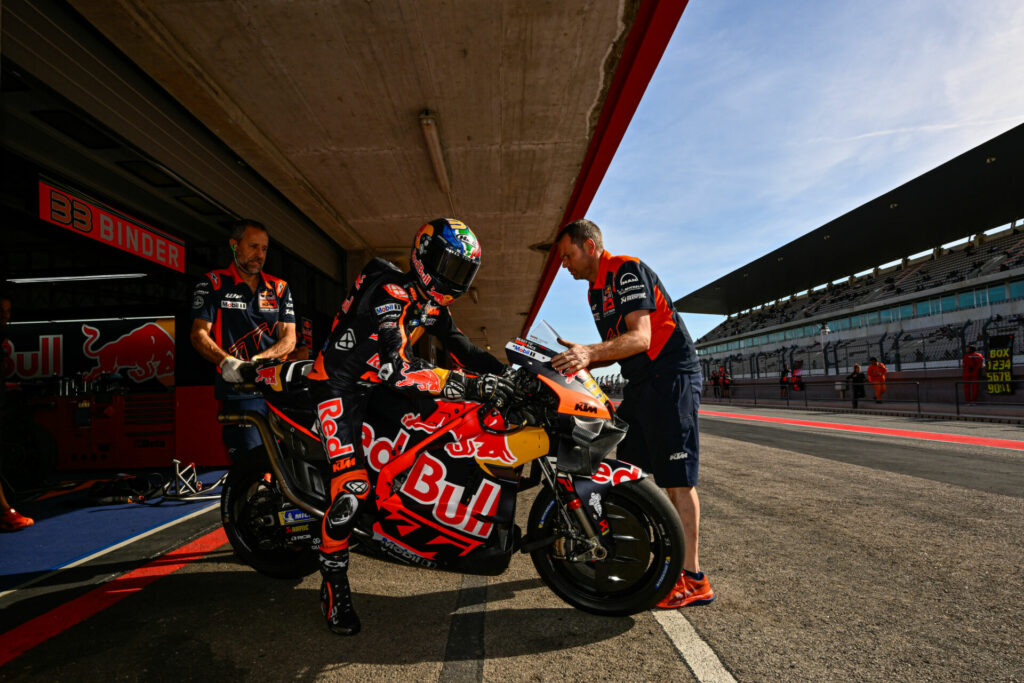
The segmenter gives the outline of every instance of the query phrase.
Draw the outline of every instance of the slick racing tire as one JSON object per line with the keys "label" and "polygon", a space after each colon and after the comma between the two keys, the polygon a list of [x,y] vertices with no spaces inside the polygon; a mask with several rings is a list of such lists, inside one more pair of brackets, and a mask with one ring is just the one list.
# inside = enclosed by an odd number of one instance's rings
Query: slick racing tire
{"label": "slick racing tire", "polygon": [[[632,614],[652,608],[670,591],[681,573],[683,559],[684,539],[680,519],[671,503],[649,477],[611,487],[602,495],[612,541],[606,544],[608,555],[604,560],[595,562],[573,562],[555,557],[555,544],[531,551],[531,558],[543,582],[563,600],[579,609],[599,615],[620,616]],[[564,536],[564,523],[549,489],[543,488],[531,508],[529,523],[530,535],[537,538]]]}
{"label": "slick racing tire", "polygon": [[293,579],[305,577],[318,569],[318,554],[307,545],[288,543],[284,540],[285,528],[276,521],[285,499],[274,479],[267,481],[266,475],[271,469],[265,454],[258,456],[251,454],[231,467],[221,495],[221,516],[226,535],[238,558],[258,571],[271,577]]}

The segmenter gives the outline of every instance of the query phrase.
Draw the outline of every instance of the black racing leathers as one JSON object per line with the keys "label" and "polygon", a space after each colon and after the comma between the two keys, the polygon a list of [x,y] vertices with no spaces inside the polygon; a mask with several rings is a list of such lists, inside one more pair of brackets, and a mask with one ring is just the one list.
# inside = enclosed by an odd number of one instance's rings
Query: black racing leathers
{"label": "black racing leathers", "polygon": [[372,384],[383,383],[406,392],[457,399],[464,397],[467,383],[464,374],[439,368],[413,354],[412,347],[424,332],[437,337],[457,364],[473,372],[501,374],[505,366],[488,352],[472,344],[454,323],[448,309],[427,300],[416,288],[413,277],[383,259],[375,259],[359,275],[335,318],[329,337],[316,359],[310,377],[313,397],[317,404],[318,426],[322,443],[332,468],[332,504],[323,521],[321,556],[323,566],[341,566],[341,553],[346,550],[359,503],[369,497],[369,482],[360,445],[363,414]]}
{"label": "black racing leathers", "polygon": [[[383,259],[374,259],[360,274],[335,318],[330,336],[317,358],[311,378],[342,388],[358,381],[384,382],[395,388],[422,394],[444,395],[450,373],[414,356],[410,349],[424,332],[437,337],[458,365],[479,373],[501,373],[506,367],[488,352],[476,346],[456,327],[448,309],[426,300],[416,289],[413,277]],[[456,387],[450,387],[447,393],[451,395]]]}

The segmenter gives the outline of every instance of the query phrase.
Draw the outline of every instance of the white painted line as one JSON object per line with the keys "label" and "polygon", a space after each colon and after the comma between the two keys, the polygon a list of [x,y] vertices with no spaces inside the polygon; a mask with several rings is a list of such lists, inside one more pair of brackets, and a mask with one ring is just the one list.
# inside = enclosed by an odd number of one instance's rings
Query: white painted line
{"label": "white painted line", "polygon": [[694,674],[700,683],[736,683],[736,679],[728,672],[715,653],[706,642],[702,640],[690,623],[678,610],[653,610],[654,616]]}
{"label": "white painted line", "polygon": [[219,501],[181,517],[122,541],[90,555],[78,559],[6,591],[0,592],[0,599],[19,590],[26,588],[58,573],[85,563],[142,539],[209,511],[219,506]]}

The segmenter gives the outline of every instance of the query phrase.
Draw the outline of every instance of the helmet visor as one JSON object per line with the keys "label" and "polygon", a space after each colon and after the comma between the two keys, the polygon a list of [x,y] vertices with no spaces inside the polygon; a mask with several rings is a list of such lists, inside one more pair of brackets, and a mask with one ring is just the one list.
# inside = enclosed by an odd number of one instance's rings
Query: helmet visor
{"label": "helmet visor", "polygon": [[435,272],[443,280],[455,288],[465,291],[471,284],[480,266],[479,262],[468,259],[449,250],[445,249],[440,256]]}

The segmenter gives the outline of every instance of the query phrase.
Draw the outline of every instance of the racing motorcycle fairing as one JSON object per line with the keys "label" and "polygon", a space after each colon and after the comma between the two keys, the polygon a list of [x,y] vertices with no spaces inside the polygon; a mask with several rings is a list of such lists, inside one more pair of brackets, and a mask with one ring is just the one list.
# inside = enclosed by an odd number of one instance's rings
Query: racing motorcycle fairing
{"label": "racing motorcycle fairing", "polygon": [[501,573],[507,566],[519,538],[514,523],[515,503],[523,464],[550,453],[550,444],[543,428],[525,428],[507,435],[503,417],[488,414],[480,404],[410,397],[381,388],[371,397],[363,427],[362,444],[379,514],[375,514],[371,532],[381,551],[402,562],[475,573]]}
{"label": "racing motorcycle fairing", "polygon": [[[569,499],[577,498],[582,502],[582,506],[605,545],[611,543],[609,523],[606,516],[603,501],[605,494],[611,487],[644,478],[646,474],[639,468],[631,464],[612,459],[602,461],[594,476],[560,473],[557,478],[558,486],[567,493]],[[546,521],[554,503],[553,501],[542,517],[542,522]]]}
{"label": "racing motorcycle fairing", "polygon": [[[475,573],[501,573],[519,545],[520,530],[514,524],[516,500],[524,464],[546,456],[556,459],[565,503],[583,507],[597,534],[608,533],[608,523],[602,512],[602,494],[610,486],[643,477],[641,469],[606,458],[626,431],[589,373],[582,372],[568,378],[551,368],[552,351],[531,341],[517,340],[509,345],[509,357],[540,378],[536,390],[548,393],[547,404],[556,409],[544,423],[512,424],[507,417],[476,403],[410,396],[380,385],[370,393],[360,436],[375,504],[363,508],[361,527],[371,534],[365,539],[384,555],[404,563]],[[256,379],[262,380],[271,409],[268,420],[281,449],[296,455],[282,473],[305,502],[316,501],[321,509],[328,504],[330,474],[318,440],[308,397],[303,378],[289,368],[279,365],[260,369]]]}
{"label": "racing motorcycle fairing", "polygon": [[506,355],[510,363],[521,366],[538,375],[540,380],[552,390],[558,398],[557,411],[562,414],[577,415],[610,419],[613,413],[613,409],[609,400],[588,371],[584,369],[570,375],[566,375],[554,369],[551,364],[551,359],[558,353],[532,340],[517,338],[506,344]]}

